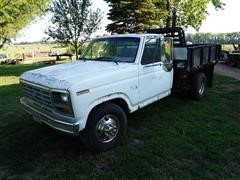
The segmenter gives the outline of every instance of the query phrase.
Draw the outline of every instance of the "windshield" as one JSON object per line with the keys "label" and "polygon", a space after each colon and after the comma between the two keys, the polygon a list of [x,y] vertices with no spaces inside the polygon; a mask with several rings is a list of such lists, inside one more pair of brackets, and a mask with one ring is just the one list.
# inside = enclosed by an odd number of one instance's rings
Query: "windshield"
{"label": "windshield", "polygon": [[110,61],[119,62],[134,62],[136,57],[139,44],[140,40],[140,38],[128,37],[119,37],[115,38],[107,38],[97,39],[93,41],[89,45],[87,49],[81,59],[86,60]]}

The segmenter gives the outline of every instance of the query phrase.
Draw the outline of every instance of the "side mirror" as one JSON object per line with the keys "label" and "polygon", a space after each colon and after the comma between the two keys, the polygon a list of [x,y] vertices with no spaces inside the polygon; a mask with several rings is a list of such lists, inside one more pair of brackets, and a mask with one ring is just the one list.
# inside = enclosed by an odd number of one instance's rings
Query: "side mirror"
{"label": "side mirror", "polygon": [[162,54],[161,56],[161,60],[163,63],[163,69],[168,72],[172,70],[173,68],[172,52],[172,48],[173,44],[172,42],[172,38],[168,38],[164,39],[161,43],[161,50]]}

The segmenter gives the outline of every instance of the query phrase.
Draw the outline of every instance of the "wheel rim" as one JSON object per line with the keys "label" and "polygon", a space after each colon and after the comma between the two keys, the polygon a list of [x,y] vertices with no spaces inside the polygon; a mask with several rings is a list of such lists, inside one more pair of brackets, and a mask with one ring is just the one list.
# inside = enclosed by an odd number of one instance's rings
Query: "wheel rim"
{"label": "wheel rim", "polygon": [[205,84],[203,79],[201,82],[200,88],[199,91],[200,96],[201,94],[202,96],[205,90]]}
{"label": "wheel rim", "polygon": [[106,115],[99,120],[96,126],[96,138],[102,143],[107,143],[111,141],[117,136],[119,129],[119,120],[115,115],[109,114],[107,115]]}

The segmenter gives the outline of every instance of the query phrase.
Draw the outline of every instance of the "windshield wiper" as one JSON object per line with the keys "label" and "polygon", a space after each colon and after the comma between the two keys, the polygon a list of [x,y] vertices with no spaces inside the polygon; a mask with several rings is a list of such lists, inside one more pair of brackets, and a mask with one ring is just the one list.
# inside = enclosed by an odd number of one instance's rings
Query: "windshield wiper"
{"label": "windshield wiper", "polygon": [[88,58],[83,57],[79,59],[84,61],[84,62],[89,60],[93,60]]}
{"label": "windshield wiper", "polygon": [[117,62],[117,61],[110,57],[100,57],[92,60],[96,60],[107,61],[111,61],[118,65],[120,64]]}

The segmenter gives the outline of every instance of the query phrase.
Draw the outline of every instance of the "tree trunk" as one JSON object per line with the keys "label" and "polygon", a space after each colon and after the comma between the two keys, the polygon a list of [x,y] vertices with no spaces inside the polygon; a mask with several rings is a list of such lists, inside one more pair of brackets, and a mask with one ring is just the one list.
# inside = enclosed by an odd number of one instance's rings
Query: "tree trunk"
{"label": "tree trunk", "polygon": [[169,0],[167,0],[166,8],[168,12],[168,16],[166,20],[166,28],[170,28],[171,14],[170,4]]}
{"label": "tree trunk", "polygon": [[78,47],[76,43],[74,46],[76,58],[77,61],[78,59]]}
{"label": "tree trunk", "polygon": [[172,15],[172,28],[176,27],[177,16],[176,13],[176,9],[174,8]]}

